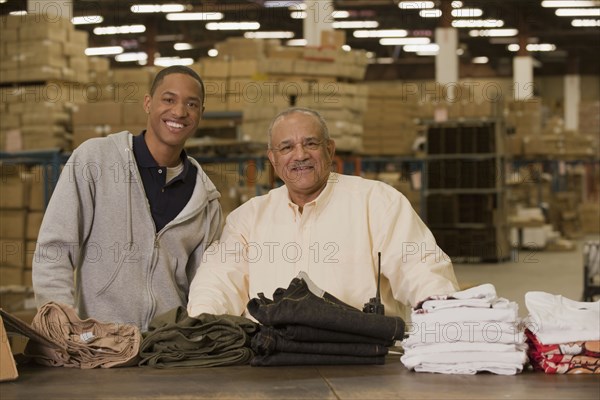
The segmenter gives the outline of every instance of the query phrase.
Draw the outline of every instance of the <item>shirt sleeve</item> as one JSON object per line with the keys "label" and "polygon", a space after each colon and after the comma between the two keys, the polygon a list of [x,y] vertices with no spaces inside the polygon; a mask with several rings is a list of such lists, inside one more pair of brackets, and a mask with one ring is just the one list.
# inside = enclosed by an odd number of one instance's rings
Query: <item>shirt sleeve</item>
{"label": "shirt sleeve", "polygon": [[371,198],[370,212],[375,225],[371,227],[375,240],[374,256],[376,257],[378,249],[382,249],[382,272],[389,281],[394,298],[404,304],[414,306],[420,301],[431,295],[452,293],[458,290],[458,285],[450,258],[438,246],[432,233],[420,218],[404,195],[388,185]]}
{"label": "shirt sleeve", "polygon": [[80,152],[75,151],[65,165],[46,210],[38,237],[32,265],[33,287],[38,308],[49,301],[54,301],[75,307],[74,284],[74,274],[79,262],[83,245],[90,231],[94,213],[94,199],[95,193],[94,180],[85,177],[82,171],[86,164]]}
{"label": "shirt sleeve", "polygon": [[203,313],[241,315],[245,311],[246,305],[249,300],[248,285],[249,267],[247,253],[247,243],[241,230],[239,227],[235,212],[229,215],[220,240],[215,242],[205,250],[200,266],[191,283],[187,310],[189,315],[194,317]]}

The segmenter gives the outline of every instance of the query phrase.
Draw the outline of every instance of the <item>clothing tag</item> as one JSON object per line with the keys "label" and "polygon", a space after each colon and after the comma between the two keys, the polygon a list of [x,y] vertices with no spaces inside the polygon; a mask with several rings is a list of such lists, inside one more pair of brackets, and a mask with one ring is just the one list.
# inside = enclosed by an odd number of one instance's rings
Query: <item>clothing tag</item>
{"label": "clothing tag", "polygon": [[80,334],[80,338],[83,342],[88,343],[95,339],[95,334],[94,336],[93,332],[82,332],[84,333]]}

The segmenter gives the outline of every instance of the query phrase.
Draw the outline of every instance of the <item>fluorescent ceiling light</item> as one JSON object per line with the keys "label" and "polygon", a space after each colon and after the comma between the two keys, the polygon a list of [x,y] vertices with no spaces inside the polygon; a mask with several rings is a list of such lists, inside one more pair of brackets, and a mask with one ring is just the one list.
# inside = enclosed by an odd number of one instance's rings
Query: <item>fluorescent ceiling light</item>
{"label": "fluorescent ceiling light", "polygon": [[8,1],[6,0],[0,0],[0,4],[6,3]]}
{"label": "fluorescent ceiling light", "polygon": [[295,5],[302,4],[304,0],[286,0],[280,1],[270,0],[266,0],[268,1],[264,1],[263,6],[267,8],[288,8]]}
{"label": "fluorescent ceiling light", "polygon": [[486,29],[484,30],[473,30],[469,31],[469,36],[474,37],[510,37],[515,36],[519,33],[517,29]]}
{"label": "fluorescent ceiling light", "polygon": [[331,16],[334,18],[341,19],[348,18],[350,15],[349,11],[336,10],[338,11],[332,11]]}
{"label": "fluorescent ceiling light", "polygon": [[131,12],[136,13],[165,13],[182,12],[187,8],[181,4],[166,4],[162,5],[158,4],[137,4],[130,7]]}
{"label": "fluorescent ceiling light", "polygon": [[306,46],[307,42],[307,40],[305,39],[293,39],[288,41],[285,43],[289,46],[293,46],[297,47]]}
{"label": "fluorescent ceiling light", "polygon": [[377,21],[337,21],[332,23],[333,28],[338,29],[363,29],[376,28],[380,25]]}
{"label": "fluorescent ceiling light", "polygon": [[401,9],[411,9],[415,10],[420,9],[429,9],[434,8],[435,5],[433,1],[402,1],[397,5]]}
{"label": "fluorescent ceiling light", "polygon": [[600,27],[600,20],[588,19],[575,19],[570,23],[575,27]]}
{"label": "fluorescent ceiling light", "polygon": [[27,15],[27,11],[23,10],[19,10],[21,11],[15,11],[9,12],[9,15],[18,16]]}
{"label": "fluorescent ceiling light", "polygon": [[73,17],[71,21],[73,25],[95,24],[97,24],[103,22],[103,17],[99,15],[91,15],[87,16],[83,16]]}
{"label": "fluorescent ceiling light", "polygon": [[206,24],[206,29],[211,30],[257,30],[260,28],[260,24],[257,22],[211,22]]}
{"label": "fluorescent ceiling light", "polygon": [[182,51],[189,50],[193,49],[193,47],[190,43],[178,42],[180,43],[175,43],[173,46],[174,50],[178,51]]}
{"label": "fluorescent ceiling light", "polygon": [[570,0],[568,1],[557,1],[552,0],[548,1],[542,1],[541,3],[542,7],[549,8],[575,7],[594,7],[600,5],[600,1],[595,0],[587,1]]}
{"label": "fluorescent ceiling light", "polygon": [[489,61],[488,57],[482,56],[478,57],[474,57],[472,60],[472,63],[477,64],[487,64]]}
{"label": "fluorescent ceiling light", "polygon": [[415,53],[419,56],[436,56],[438,53],[439,52],[434,50],[432,51],[418,51]]}
{"label": "fluorescent ceiling light", "polygon": [[437,18],[441,17],[442,13],[443,12],[439,9],[425,9],[427,10],[423,10],[419,11],[419,16],[423,18]]}
{"label": "fluorescent ceiling light", "polygon": [[224,16],[223,13],[217,12],[207,12],[203,13],[199,12],[197,13],[171,13],[166,15],[166,19],[170,21],[214,21],[223,19]]}
{"label": "fluorescent ceiling light", "polygon": [[190,65],[194,62],[193,58],[189,58],[169,57],[159,57],[154,60],[154,64],[158,66],[169,67],[167,66],[180,65]]}
{"label": "fluorescent ceiling light", "polygon": [[[553,44],[545,43],[541,43],[539,44],[527,44],[526,48],[528,51],[535,52],[544,52],[555,51],[557,47]],[[512,52],[516,52],[519,51],[520,47],[518,44],[511,44],[507,46],[507,49]]]}
{"label": "fluorescent ceiling light", "polygon": [[452,21],[452,26],[456,28],[498,28],[504,26],[504,21],[500,20],[488,19],[490,20],[456,20]]}
{"label": "fluorescent ceiling light", "polygon": [[403,50],[406,52],[435,52],[439,51],[439,45],[433,43],[431,44],[415,44],[407,45],[403,46]]}
{"label": "fluorescent ceiling light", "polygon": [[560,8],[555,11],[556,16],[572,17],[585,16],[600,17],[600,8]]}
{"label": "fluorescent ceiling light", "polygon": [[260,32],[248,32],[244,33],[244,38],[255,39],[290,39],[294,37],[294,33],[290,31],[262,31]]}
{"label": "fluorescent ceiling light", "polygon": [[207,53],[208,55],[208,56],[212,57],[216,57],[218,54],[219,53],[217,49],[210,49],[210,51],[209,49]]}
{"label": "fluorescent ceiling light", "polygon": [[341,48],[343,48],[341,49],[347,52],[351,51],[351,46],[350,46],[346,44],[344,46],[343,44]]}
{"label": "fluorescent ceiling light", "polygon": [[463,6],[463,2],[461,1],[452,1],[452,8],[462,8]]}
{"label": "fluorescent ceiling light", "polygon": [[471,17],[473,18],[480,17],[483,15],[483,11],[481,9],[475,8],[462,8],[460,9],[455,9],[451,11],[451,15],[454,17],[467,18]]}
{"label": "fluorescent ceiling light", "polygon": [[143,52],[134,52],[130,53],[122,53],[115,56],[115,61],[120,62],[133,62],[146,61],[148,57],[147,53]]}
{"label": "fluorescent ceiling light", "polygon": [[292,19],[305,19],[307,16],[307,12],[303,11],[292,11],[290,15]]}
{"label": "fluorescent ceiling light", "polygon": [[375,60],[377,64],[392,64],[394,61],[395,60],[391,57],[380,57]]}
{"label": "fluorescent ceiling light", "polygon": [[88,56],[105,55],[114,55],[118,54],[123,53],[124,49],[120,46],[107,46],[103,47],[94,47],[86,48],[84,53]]}
{"label": "fluorescent ceiling light", "polygon": [[146,31],[146,27],[143,25],[125,25],[123,26],[116,26],[98,27],[94,28],[93,33],[97,35],[108,35],[123,34],[138,33],[142,33]]}
{"label": "fluorescent ceiling light", "polygon": [[408,38],[383,38],[378,42],[382,45],[411,45],[428,44],[432,41],[426,37],[412,37]]}
{"label": "fluorescent ceiling light", "polygon": [[388,29],[386,30],[357,30],[353,32],[353,36],[357,38],[372,38],[393,37],[405,37],[409,34],[406,30],[398,29]]}

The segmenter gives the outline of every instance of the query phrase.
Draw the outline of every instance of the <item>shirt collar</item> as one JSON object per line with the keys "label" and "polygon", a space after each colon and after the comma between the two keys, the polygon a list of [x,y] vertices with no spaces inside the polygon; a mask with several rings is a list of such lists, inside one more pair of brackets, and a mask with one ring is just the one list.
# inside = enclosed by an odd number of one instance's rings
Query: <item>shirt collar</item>
{"label": "shirt collar", "polygon": [[[313,200],[305,204],[304,207],[311,205],[317,206],[321,204],[326,205],[333,192],[333,188],[339,179],[339,175],[334,172],[330,172],[327,181],[326,185],[320,194]],[[286,193],[289,206],[293,209],[297,209],[299,207],[294,203],[293,203],[289,196],[289,192],[286,187]]]}
{"label": "shirt collar", "polygon": [[[144,130],[138,135],[133,137],[133,150],[136,161],[139,167],[146,168],[156,168],[161,167],[155,160],[149,150],[145,141],[145,136],[146,130]],[[180,179],[184,181],[187,176],[191,164],[184,149],[179,156],[183,164],[183,169],[181,173],[170,182],[172,182]]]}

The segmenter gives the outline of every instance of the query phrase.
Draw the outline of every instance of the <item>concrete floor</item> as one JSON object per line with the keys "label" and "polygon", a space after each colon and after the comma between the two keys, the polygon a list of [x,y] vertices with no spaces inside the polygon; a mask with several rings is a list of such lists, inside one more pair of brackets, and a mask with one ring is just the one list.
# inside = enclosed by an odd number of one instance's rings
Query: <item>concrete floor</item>
{"label": "concrete floor", "polygon": [[467,287],[485,283],[494,283],[498,297],[504,297],[519,304],[519,315],[523,317],[528,314],[524,300],[525,293],[529,291],[543,291],[564,296],[577,301],[581,300],[583,291],[583,262],[582,247],[586,240],[600,240],[600,235],[591,235],[575,242],[577,245],[575,251],[561,252],[522,250],[515,254],[512,261],[492,264],[453,264],[460,287]]}

